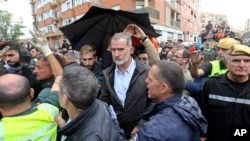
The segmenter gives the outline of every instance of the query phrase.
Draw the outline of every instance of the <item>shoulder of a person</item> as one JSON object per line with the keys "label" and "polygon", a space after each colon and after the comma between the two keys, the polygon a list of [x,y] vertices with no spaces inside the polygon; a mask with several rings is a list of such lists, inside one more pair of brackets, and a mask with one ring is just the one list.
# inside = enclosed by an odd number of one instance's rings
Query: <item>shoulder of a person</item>
{"label": "shoulder of a person", "polygon": [[134,58],[134,59],[136,63],[136,69],[142,70],[146,70],[144,69],[149,70],[150,69],[150,65],[143,63],[143,62],[136,58]]}
{"label": "shoulder of a person", "polygon": [[59,109],[55,106],[51,104],[47,103],[42,103],[38,105],[37,108],[42,109],[43,109],[48,112],[52,115],[53,115],[53,117],[58,115],[59,113]]}
{"label": "shoulder of a person", "polygon": [[224,75],[216,75],[212,76],[208,79],[206,81],[211,83],[215,83],[220,81],[217,80],[222,79],[222,76]]}

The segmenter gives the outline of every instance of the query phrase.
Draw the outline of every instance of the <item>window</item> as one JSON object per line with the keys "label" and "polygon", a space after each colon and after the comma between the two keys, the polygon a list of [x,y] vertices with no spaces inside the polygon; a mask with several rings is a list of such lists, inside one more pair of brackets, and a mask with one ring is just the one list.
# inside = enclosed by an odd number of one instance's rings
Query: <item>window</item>
{"label": "window", "polygon": [[44,17],[43,14],[43,12],[40,16],[40,19],[43,20],[45,19],[42,17]]}
{"label": "window", "polygon": [[52,26],[50,25],[46,27],[48,27],[48,32],[52,32]]}
{"label": "window", "polygon": [[62,12],[66,11],[70,9],[72,9],[72,4],[70,0],[68,0],[62,4],[62,9],[61,7]]}
{"label": "window", "polygon": [[51,17],[53,18],[57,18],[57,14],[56,11],[52,11],[51,9]]}
{"label": "window", "polygon": [[71,3],[69,2],[66,3],[66,8],[69,9],[71,8]]}
{"label": "window", "polygon": [[185,2],[184,7],[185,11],[187,8],[187,4]]}
{"label": "window", "polygon": [[73,22],[75,20],[72,18],[68,18],[70,19],[65,19],[63,22],[63,26],[66,25],[67,25]]}
{"label": "window", "polygon": [[87,2],[90,2],[90,0],[75,0],[75,6],[77,6]]}

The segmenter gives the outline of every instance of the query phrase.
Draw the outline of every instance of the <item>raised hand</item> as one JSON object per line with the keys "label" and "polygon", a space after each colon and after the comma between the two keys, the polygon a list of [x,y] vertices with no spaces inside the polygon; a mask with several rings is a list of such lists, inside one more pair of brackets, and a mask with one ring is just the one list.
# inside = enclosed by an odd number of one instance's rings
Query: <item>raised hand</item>
{"label": "raised hand", "polygon": [[134,26],[131,24],[127,25],[127,26],[124,30],[123,32],[125,32],[131,36],[132,37],[134,33]]}
{"label": "raised hand", "polygon": [[191,52],[191,59],[192,65],[200,65],[203,61],[204,57],[201,55],[201,51],[197,50],[199,51],[195,51]]}
{"label": "raised hand", "polygon": [[133,36],[139,39],[144,39],[142,38],[146,37],[146,35],[142,29],[138,26],[134,24],[131,24],[127,25],[127,26],[124,30],[124,32],[128,33],[130,36]]}
{"label": "raised hand", "polygon": [[134,32],[133,36],[139,39],[142,39],[146,37],[146,34],[144,32],[139,26],[135,25],[134,26]]}
{"label": "raised hand", "polygon": [[51,54],[52,54],[52,52],[50,48],[49,47],[49,43],[48,45],[47,39],[45,35],[45,34],[40,31],[36,30],[32,31],[30,31],[30,33],[33,37],[33,41],[30,40],[29,43],[36,48],[42,52],[46,57]]}

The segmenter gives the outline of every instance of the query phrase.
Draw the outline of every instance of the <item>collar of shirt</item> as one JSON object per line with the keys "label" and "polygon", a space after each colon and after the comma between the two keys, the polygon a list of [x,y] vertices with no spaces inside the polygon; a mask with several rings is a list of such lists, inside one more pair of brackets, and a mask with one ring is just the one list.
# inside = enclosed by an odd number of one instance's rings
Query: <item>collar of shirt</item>
{"label": "collar of shirt", "polygon": [[[134,59],[132,58],[130,65],[128,67],[125,72],[129,73],[129,74],[133,73],[135,68],[136,68],[136,63]],[[116,72],[122,73],[118,68],[118,67],[116,64],[115,71]]]}

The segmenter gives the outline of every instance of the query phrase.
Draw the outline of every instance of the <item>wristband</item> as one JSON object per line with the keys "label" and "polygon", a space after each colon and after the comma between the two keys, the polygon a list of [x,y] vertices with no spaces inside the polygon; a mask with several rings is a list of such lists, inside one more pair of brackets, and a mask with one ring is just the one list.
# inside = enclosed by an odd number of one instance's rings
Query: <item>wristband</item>
{"label": "wristband", "polygon": [[146,42],[145,41],[148,37],[147,36],[142,39],[141,40],[142,42]]}
{"label": "wristband", "polygon": [[44,53],[45,57],[47,57],[52,54],[54,53],[50,51],[51,52],[47,52],[45,55]]}

